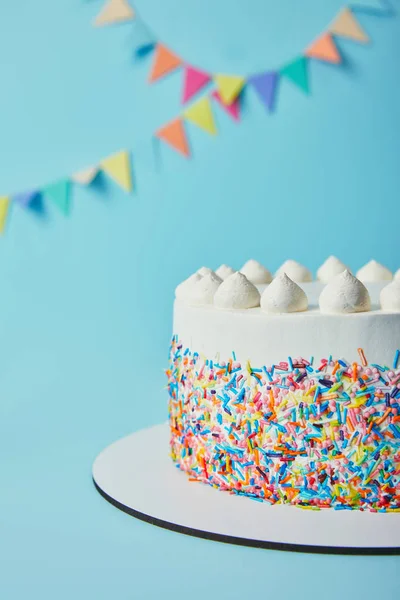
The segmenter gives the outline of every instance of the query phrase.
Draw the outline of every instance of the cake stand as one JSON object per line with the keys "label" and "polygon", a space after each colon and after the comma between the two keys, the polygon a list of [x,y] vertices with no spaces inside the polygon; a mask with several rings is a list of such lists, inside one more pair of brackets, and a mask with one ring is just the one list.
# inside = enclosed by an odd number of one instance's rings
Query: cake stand
{"label": "cake stand", "polygon": [[169,424],[161,424],[135,433],[115,442],[100,453],[93,464],[93,480],[96,488],[103,497],[117,508],[141,520],[177,532],[221,542],[282,550],[319,553],[344,554],[400,554],[400,513],[379,513],[328,509],[319,511],[302,509],[286,505],[271,505],[217,490],[200,482],[189,482],[187,476],[175,467],[169,456]]}

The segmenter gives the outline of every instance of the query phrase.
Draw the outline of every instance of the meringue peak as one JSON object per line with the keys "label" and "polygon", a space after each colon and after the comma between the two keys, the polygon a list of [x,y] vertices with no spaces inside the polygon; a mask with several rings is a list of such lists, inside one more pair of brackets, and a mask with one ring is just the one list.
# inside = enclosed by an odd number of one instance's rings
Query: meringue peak
{"label": "meringue peak", "polygon": [[347,269],[334,277],[325,287],[322,291],[319,300],[320,309],[322,313],[332,313],[343,314],[370,311],[371,307],[371,303],[368,291],[362,282],[354,276]]}
{"label": "meringue peak", "polygon": [[256,287],[249,281],[245,275],[240,272],[235,272],[222,282],[215,294],[214,299],[214,304],[217,308],[228,309],[247,309],[259,306],[260,302],[260,295]]}
{"label": "meringue peak", "polygon": [[243,266],[240,270],[241,273],[245,275],[250,282],[254,284],[266,284],[272,282],[272,276],[270,272],[260,263],[253,259],[249,259]]}
{"label": "meringue peak", "polygon": [[308,307],[308,300],[306,295],[302,288],[289,278],[286,273],[280,273],[264,291],[261,297],[261,308],[264,312],[273,313],[289,313],[305,311]]}

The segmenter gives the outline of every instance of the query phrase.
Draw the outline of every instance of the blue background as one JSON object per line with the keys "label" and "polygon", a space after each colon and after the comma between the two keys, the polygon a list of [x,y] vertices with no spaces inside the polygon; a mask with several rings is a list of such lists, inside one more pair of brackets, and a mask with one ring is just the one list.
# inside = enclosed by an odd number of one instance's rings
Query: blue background
{"label": "blue background", "polygon": [[[73,213],[67,220],[50,205],[42,216],[14,206],[7,231],[0,245],[0,597],[6,600],[23,599],[190,598],[217,597],[241,598],[250,593],[304,598],[317,593],[325,597],[396,598],[400,593],[400,558],[334,557],[290,554],[239,548],[185,537],[143,524],[109,506],[91,487],[91,463],[101,449],[119,437],[166,418],[163,369],[171,330],[171,306],[175,284],[203,264],[216,267],[223,261],[237,268],[250,257],[258,258],[272,270],[290,256],[314,269],[333,252],[356,269],[373,256],[393,269],[400,267],[398,240],[400,172],[398,164],[400,145],[400,15],[357,15],[374,42],[368,46],[340,41],[345,60],[341,69],[313,61],[310,72],[311,98],[286,81],[280,86],[276,112],[269,116],[252,91],[245,93],[242,124],[235,124],[217,107],[215,111],[219,134],[215,139],[192,126],[188,128],[194,159],[187,161],[166,147],[151,142],[152,131],[178,114],[182,75],[178,72],[150,87],[145,83],[151,59],[135,62],[133,52],[139,31],[136,24],[95,30],[90,23],[103,4],[97,0],[47,0],[0,2],[0,195],[30,189],[86,166],[121,148],[132,149],[136,194],[127,196],[109,181],[90,189],[74,188]],[[137,0],[136,6],[157,34],[190,62],[209,70],[244,74],[277,67],[294,57],[326,26],[343,2],[339,0],[233,1]]]}

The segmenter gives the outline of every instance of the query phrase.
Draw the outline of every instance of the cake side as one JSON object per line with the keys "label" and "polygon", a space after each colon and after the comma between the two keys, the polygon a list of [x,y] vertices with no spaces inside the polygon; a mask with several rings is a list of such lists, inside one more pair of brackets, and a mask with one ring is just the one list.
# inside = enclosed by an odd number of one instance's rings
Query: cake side
{"label": "cake side", "polygon": [[342,359],[289,358],[269,367],[238,362],[235,355],[226,360],[205,358],[185,347],[174,337],[171,344],[168,374],[169,408],[172,458],[189,477],[209,484],[217,488],[275,504],[287,503],[303,507],[345,509],[400,510],[400,370],[397,366],[399,352],[394,357],[396,369],[376,364],[368,365],[362,352],[363,364],[349,363]]}

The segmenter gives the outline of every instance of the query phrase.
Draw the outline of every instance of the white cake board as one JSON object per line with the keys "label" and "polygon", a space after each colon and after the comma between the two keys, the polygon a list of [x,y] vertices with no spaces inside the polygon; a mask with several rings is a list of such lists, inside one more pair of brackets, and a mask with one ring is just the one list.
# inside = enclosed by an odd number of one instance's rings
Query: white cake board
{"label": "white cake board", "polygon": [[342,554],[400,554],[400,513],[376,513],[327,509],[318,511],[306,510],[286,505],[270,505],[220,491],[200,482],[189,482],[187,476],[175,467],[169,455],[169,428],[167,423],[137,432],[114,443],[101,452],[93,464],[93,480],[99,493],[116,507],[141,520],[178,532],[222,542],[282,550]]}

